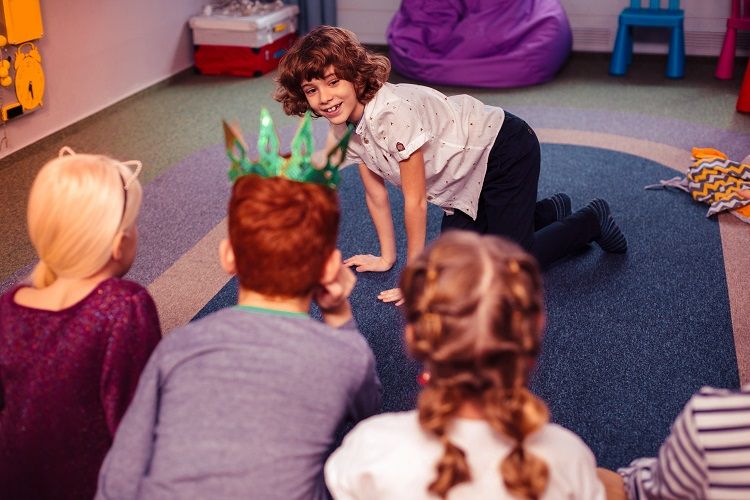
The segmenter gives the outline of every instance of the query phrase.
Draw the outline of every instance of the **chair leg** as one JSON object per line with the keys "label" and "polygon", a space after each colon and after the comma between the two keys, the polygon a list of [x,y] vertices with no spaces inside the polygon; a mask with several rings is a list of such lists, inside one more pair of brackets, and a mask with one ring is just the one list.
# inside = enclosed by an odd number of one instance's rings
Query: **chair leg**
{"label": "chair leg", "polygon": [[733,75],[736,44],[736,29],[727,27],[721,51],[715,73],[715,78],[726,80],[731,79]]}
{"label": "chair leg", "polygon": [[612,53],[609,71],[611,75],[617,76],[621,76],[626,73],[628,64],[628,47],[629,29],[627,25],[620,20],[614,46]]}
{"label": "chair leg", "polygon": [[633,47],[634,43],[633,38],[633,32],[634,28],[631,26],[626,27],[626,40],[625,44],[627,55],[627,64],[628,68],[631,65],[633,56]]}
{"label": "chair leg", "polygon": [[736,109],[741,112],[750,113],[750,62],[748,62],[744,75],[742,84],[736,105]]}
{"label": "chair leg", "polygon": [[684,63],[685,57],[684,34],[683,24],[672,28],[670,40],[666,76],[669,78],[678,79],[684,77]]}

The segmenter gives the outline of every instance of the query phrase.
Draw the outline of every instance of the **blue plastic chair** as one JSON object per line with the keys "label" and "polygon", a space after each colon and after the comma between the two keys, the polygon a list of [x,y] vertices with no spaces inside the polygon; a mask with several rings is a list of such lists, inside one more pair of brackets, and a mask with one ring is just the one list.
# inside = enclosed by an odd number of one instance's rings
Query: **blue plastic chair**
{"label": "blue plastic chair", "polygon": [[685,51],[684,32],[684,11],[679,8],[679,0],[668,0],[668,8],[662,8],[660,0],[648,0],[648,6],[642,8],[640,0],[631,0],[630,7],[624,9],[620,15],[618,29],[610,65],[610,75],[621,76],[625,74],[632,59],[633,44],[632,31],[633,26],[654,27],[661,27],[671,29],[666,75],[670,78],[682,78],[684,74]]}

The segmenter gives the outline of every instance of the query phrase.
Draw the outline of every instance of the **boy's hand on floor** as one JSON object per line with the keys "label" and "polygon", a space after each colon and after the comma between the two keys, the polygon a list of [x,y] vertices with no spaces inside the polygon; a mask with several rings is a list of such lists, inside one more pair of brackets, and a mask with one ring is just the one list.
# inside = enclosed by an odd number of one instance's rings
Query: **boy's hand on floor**
{"label": "boy's hand on floor", "polygon": [[331,326],[338,327],[350,320],[352,317],[351,308],[348,299],[356,283],[356,275],[347,267],[341,266],[337,275],[333,281],[321,284],[314,292],[314,299],[321,311],[325,322]]}
{"label": "boy's hand on floor", "polygon": [[393,266],[394,262],[390,262],[382,257],[369,254],[362,255],[355,255],[344,260],[344,265],[350,267],[355,267],[357,272],[367,272],[365,271],[379,272],[388,271]]}
{"label": "boy's hand on floor", "polygon": [[382,292],[378,295],[378,299],[386,303],[395,302],[395,306],[401,306],[404,302],[402,291],[398,288],[393,288]]}

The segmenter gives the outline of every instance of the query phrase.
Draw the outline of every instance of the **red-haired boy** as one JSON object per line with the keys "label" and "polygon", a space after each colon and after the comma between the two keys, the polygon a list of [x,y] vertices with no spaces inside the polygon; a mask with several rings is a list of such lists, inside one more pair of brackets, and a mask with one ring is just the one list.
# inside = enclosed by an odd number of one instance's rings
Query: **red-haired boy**
{"label": "red-haired boy", "polygon": [[[322,472],[324,460],[334,444],[336,430],[347,420],[356,422],[379,411],[381,395],[373,354],[354,324],[348,298],[356,278],[341,262],[341,254],[335,247],[339,216],[336,193],[326,186],[247,174],[236,181],[229,204],[229,238],[220,245],[220,259],[224,269],[239,278],[239,298],[237,306],[222,310],[175,331],[162,341],[145,369],[133,401],[120,426],[100,474],[97,498],[221,498],[310,499],[327,498]],[[312,300],[318,304],[325,322],[312,320],[307,314]]]}

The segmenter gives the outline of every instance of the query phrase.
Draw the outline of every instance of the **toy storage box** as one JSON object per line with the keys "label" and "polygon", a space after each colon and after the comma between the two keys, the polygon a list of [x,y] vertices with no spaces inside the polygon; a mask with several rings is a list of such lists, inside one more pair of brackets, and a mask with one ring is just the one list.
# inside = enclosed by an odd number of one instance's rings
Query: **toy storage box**
{"label": "toy storage box", "polygon": [[295,5],[287,5],[280,9],[267,13],[249,16],[228,16],[224,15],[196,16],[190,19],[189,24],[192,30],[195,49],[195,65],[200,73],[214,75],[259,76],[276,68],[282,55],[290,48],[296,38],[297,15],[300,9]]}

